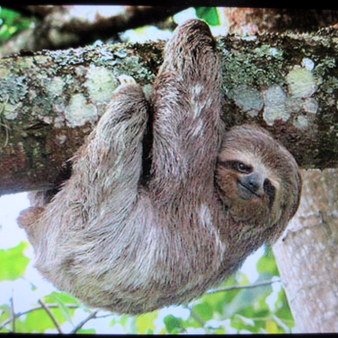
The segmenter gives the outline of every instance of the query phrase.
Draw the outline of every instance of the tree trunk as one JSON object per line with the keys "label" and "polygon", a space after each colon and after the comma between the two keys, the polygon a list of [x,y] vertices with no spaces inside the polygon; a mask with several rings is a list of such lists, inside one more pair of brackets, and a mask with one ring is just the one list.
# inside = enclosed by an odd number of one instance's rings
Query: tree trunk
{"label": "tree trunk", "polygon": [[[104,111],[114,89],[118,83],[117,77],[122,74],[129,74],[149,92],[157,70],[162,61],[161,54],[163,43],[116,44],[57,51],[45,51],[35,54],[21,55],[0,59],[0,194],[51,187],[56,182],[66,160],[72,156]],[[247,122],[260,124],[267,129],[291,151],[300,165],[305,168],[315,168],[336,167],[338,163],[338,148],[337,141],[338,125],[337,106],[338,72],[336,61],[338,40],[336,31],[327,30],[317,34],[292,35],[266,34],[253,39],[230,37],[218,40],[218,46],[223,58],[223,90],[225,98],[223,117],[227,127]]]}
{"label": "tree trunk", "polygon": [[328,169],[323,171],[315,170],[303,171],[303,192],[300,207],[296,215],[290,223],[283,237],[273,247],[289,303],[296,322],[296,331],[301,333],[326,332],[338,332],[338,210],[338,170]]}

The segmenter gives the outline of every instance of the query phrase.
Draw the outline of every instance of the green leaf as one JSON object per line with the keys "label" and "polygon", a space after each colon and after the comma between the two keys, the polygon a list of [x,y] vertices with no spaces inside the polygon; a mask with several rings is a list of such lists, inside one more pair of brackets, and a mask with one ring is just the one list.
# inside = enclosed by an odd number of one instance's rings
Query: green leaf
{"label": "green leaf", "polygon": [[[124,328],[129,330],[131,326],[132,322],[134,319],[134,317],[127,315],[122,315],[118,317],[117,323],[123,326]],[[114,321],[111,321],[111,325],[113,322]]]}
{"label": "green leaf", "polygon": [[0,325],[9,319],[11,315],[11,309],[9,305],[5,304],[4,304],[0,306]]}
{"label": "green leaf", "polygon": [[214,334],[225,334],[228,332],[223,328],[217,328],[214,332]]}
{"label": "green leaf", "polygon": [[209,25],[214,26],[220,25],[220,21],[217,8],[215,7],[197,7],[195,9],[197,17],[206,21]]}
{"label": "green leaf", "polygon": [[195,305],[192,309],[193,312],[204,321],[208,321],[208,320],[212,319],[213,315],[213,310],[211,306],[207,303],[202,303]]}
{"label": "green leaf", "polygon": [[9,280],[13,281],[23,276],[29,262],[29,258],[23,255],[24,250],[28,247],[28,243],[22,241],[20,244],[13,248],[5,250],[0,248],[0,267],[1,265],[0,274],[0,281]]}
{"label": "green leaf", "polygon": [[264,274],[266,277],[271,276],[279,276],[279,273],[271,248],[267,248],[265,255],[264,255],[258,260],[257,265],[257,270],[260,274]]}
{"label": "green leaf", "polygon": [[242,311],[249,310],[245,309],[248,308],[252,315],[254,312],[254,308],[250,309],[260,298],[266,296],[267,294],[266,287],[259,287],[261,288],[248,289],[244,289],[240,291],[230,304],[227,304],[226,308],[225,309],[225,313],[227,317],[232,317],[234,314],[239,313]]}
{"label": "green leaf", "polygon": [[72,296],[67,293],[61,292],[57,292],[53,291],[53,292],[48,295],[47,294],[44,298],[44,301],[48,303],[52,303],[56,301],[61,303],[71,305],[69,304],[75,305],[79,305],[79,303],[80,303],[78,299]]}
{"label": "green leaf", "polygon": [[22,16],[18,13],[17,12],[0,7],[0,43],[3,43],[19,32],[26,29],[30,27],[30,26],[33,21]]}
{"label": "green leaf", "polygon": [[271,320],[267,320],[266,322],[266,326],[265,328],[268,334],[269,333],[279,333],[281,332],[278,327],[276,323],[275,322]]}
{"label": "green leaf", "polygon": [[179,318],[172,315],[166,315],[168,316],[164,317],[164,323],[166,328],[169,333],[177,333],[181,332],[184,328],[183,327],[182,319]]}
{"label": "green leaf", "polygon": [[275,313],[276,316],[284,322],[288,322],[289,324],[288,325],[290,328],[294,327],[294,319],[287,300],[284,289],[281,289],[278,295],[278,298],[276,302],[276,306],[278,309]]}
{"label": "green leaf", "polygon": [[85,329],[81,328],[81,329],[77,331],[77,334],[96,334],[96,330],[94,329]]}
{"label": "green leaf", "polygon": [[[16,320],[16,326],[17,332],[22,333],[42,333],[48,330],[53,330],[57,333],[57,330],[53,322],[48,314],[44,308],[40,308],[35,310]],[[49,310],[54,318],[60,326],[67,321],[63,313],[62,309],[53,307],[49,307]],[[48,304],[45,305],[48,307]]]}
{"label": "green leaf", "polygon": [[231,320],[231,325],[232,327],[237,329],[239,333],[244,330],[253,333],[257,333],[261,330],[255,326],[255,322],[251,319],[240,315],[235,315]]}
{"label": "green leaf", "polygon": [[[203,302],[208,304],[213,310],[213,312],[218,312],[216,313],[222,314],[224,313],[224,309],[228,306],[225,304],[230,304],[239,292],[239,290],[232,290],[234,291],[229,291],[219,292],[212,294],[208,294],[202,297],[201,299]],[[226,288],[238,284],[236,280],[236,275],[231,275],[225,282],[220,285],[217,286],[217,289]]]}
{"label": "green leaf", "polygon": [[78,305],[81,303],[74,297],[73,297],[66,293],[58,292],[52,292],[52,293],[44,297],[43,299],[46,304],[55,304],[59,305],[60,310],[64,318],[69,322],[71,322],[72,317],[74,314],[76,309],[68,307],[67,305]]}
{"label": "green leaf", "polygon": [[138,334],[146,334],[150,332],[154,332],[156,328],[155,323],[154,323],[158,316],[158,311],[155,311],[137,316],[135,326],[136,324],[136,329]]}
{"label": "green leaf", "polygon": [[17,319],[16,322],[16,331],[19,333],[42,333],[46,331],[47,330],[55,329],[55,325],[47,314],[44,309],[41,309],[28,313],[24,319]]}

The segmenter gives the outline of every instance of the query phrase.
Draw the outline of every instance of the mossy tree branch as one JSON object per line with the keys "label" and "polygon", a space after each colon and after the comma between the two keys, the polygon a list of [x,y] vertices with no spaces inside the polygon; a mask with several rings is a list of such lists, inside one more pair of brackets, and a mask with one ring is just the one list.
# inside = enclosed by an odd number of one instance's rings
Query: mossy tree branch
{"label": "mossy tree branch", "polygon": [[[148,43],[144,44],[126,44],[104,45],[60,51],[45,51],[30,55],[20,55],[0,59],[0,194],[51,187],[56,180],[65,161],[71,157],[103,113],[113,91],[118,84],[117,77],[121,74],[129,74],[149,92],[161,61],[161,54],[164,43]],[[218,40],[218,46],[223,58],[224,121],[228,127],[246,122],[259,124],[271,131],[294,155],[303,168],[338,167],[338,124],[337,103],[338,73],[336,65],[338,34],[333,30],[323,30],[315,34],[289,35],[269,34],[245,40],[233,37]]]}

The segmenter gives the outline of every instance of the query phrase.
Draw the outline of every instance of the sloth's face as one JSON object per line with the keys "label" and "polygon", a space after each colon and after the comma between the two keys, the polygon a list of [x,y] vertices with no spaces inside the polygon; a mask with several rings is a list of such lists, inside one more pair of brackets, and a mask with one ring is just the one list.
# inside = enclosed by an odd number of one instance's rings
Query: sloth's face
{"label": "sloth's face", "polygon": [[281,185],[277,176],[262,163],[258,157],[254,161],[252,155],[247,153],[230,152],[226,150],[219,155],[216,174],[217,183],[220,189],[222,199],[229,208],[230,212],[235,215],[237,219],[245,221],[250,219],[256,223],[253,217],[257,217],[257,220],[265,222],[269,219],[269,223],[277,220],[280,215],[279,209],[280,189]]}
{"label": "sloth's face", "polygon": [[248,125],[244,125],[233,128],[225,134],[221,150],[218,156],[216,171],[216,183],[219,189],[220,198],[228,208],[230,214],[237,220],[270,227],[275,224],[285,226],[296,211],[299,203],[301,188],[301,179],[297,164],[293,157],[280,143],[275,140],[264,129]]}

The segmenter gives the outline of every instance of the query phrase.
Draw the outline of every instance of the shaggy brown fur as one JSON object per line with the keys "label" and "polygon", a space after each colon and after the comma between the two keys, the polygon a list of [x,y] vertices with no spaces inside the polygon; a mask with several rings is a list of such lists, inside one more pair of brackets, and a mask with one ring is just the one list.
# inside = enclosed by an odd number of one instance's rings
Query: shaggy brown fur
{"label": "shaggy brown fur", "polygon": [[19,221],[26,230],[36,254],[36,268],[57,287],[76,296],[89,305],[118,312],[135,314],[150,311],[167,305],[187,302],[219,283],[237,269],[246,257],[265,242],[272,240],[281,233],[296,210],[299,202],[301,183],[297,165],[292,155],[261,128],[246,125],[234,128],[224,134],[221,119],[221,74],[219,57],[215,49],[215,42],[207,25],[197,20],[192,20],[181,26],[166,47],[163,64],[155,82],[152,104],[155,114],[153,124],[152,164],[148,183],[142,180],[142,142],[148,117],[148,104],[139,85],[128,81],[117,89],[108,109],[73,160],[73,170],[70,178],[48,204],[34,206],[22,213]]}

